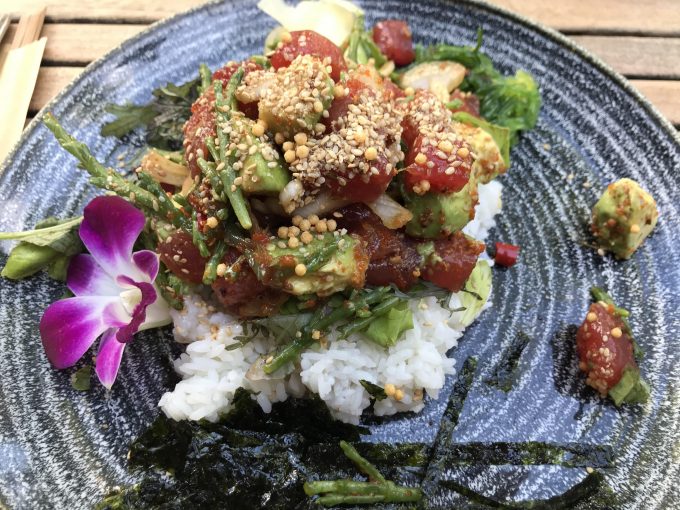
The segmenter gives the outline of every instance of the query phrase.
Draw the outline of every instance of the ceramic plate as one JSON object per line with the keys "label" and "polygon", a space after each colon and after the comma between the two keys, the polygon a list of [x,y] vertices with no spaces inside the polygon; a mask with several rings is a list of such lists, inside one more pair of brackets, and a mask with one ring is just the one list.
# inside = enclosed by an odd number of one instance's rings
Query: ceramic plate
{"label": "ceramic plate", "polygon": [[[680,321],[680,268],[676,258],[680,247],[680,148],[675,130],[618,75],[558,34],[503,11],[477,2],[408,2],[362,1],[369,23],[389,17],[408,20],[417,42],[472,44],[478,26],[484,28],[484,49],[502,71],[529,70],[539,83],[544,103],[537,127],[513,149],[511,172],[502,178],[504,211],[491,237],[522,246],[521,263],[510,270],[494,272],[493,306],[467,331],[455,353],[458,369],[471,354],[480,361],[450,444],[540,441],[611,448],[615,458],[603,470],[606,489],[618,495],[616,506],[624,508],[669,508],[679,501],[680,353],[675,343]],[[89,507],[113,487],[135,481],[126,468],[127,445],[157,414],[158,397],[171,386],[173,349],[168,331],[140,335],[126,351],[122,371],[111,393],[94,386],[88,393],[72,390],[69,371],[53,371],[43,354],[37,327],[43,308],[63,293],[63,287],[41,276],[20,282],[0,281],[0,506],[36,509]],[[213,67],[260,52],[265,35],[275,24],[250,1],[239,0],[203,6],[154,26],[95,62],[48,107],[78,139],[85,141],[99,159],[116,166],[118,155],[128,153],[131,143],[99,136],[106,103],[147,102],[152,89],[168,81],[182,82],[195,76],[200,61]],[[48,215],[69,216],[79,212],[96,191],[39,121],[43,111],[26,131],[0,175],[0,231],[27,229]],[[588,288],[594,283],[606,287],[632,314],[631,324],[646,355],[640,367],[653,389],[649,404],[618,409],[596,397],[579,376],[573,345],[575,331],[589,304]],[[619,262],[585,247],[590,208],[605,185],[620,177],[634,178],[657,199],[661,217],[655,233],[630,261]],[[514,465],[452,465],[439,475],[452,486],[466,486],[496,501],[542,500],[563,493],[586,477],[586,466]],[[429,401],[423,413],[370,422],[373,440],[433,442],[454,378],[450,379],[438,402]],[[431,495],[431,508],[476,507],[453,488]],[[503,361],[521,338],[507,392],[493,382]],[[11,245],[4,243],[0,255],[1,265]]]}

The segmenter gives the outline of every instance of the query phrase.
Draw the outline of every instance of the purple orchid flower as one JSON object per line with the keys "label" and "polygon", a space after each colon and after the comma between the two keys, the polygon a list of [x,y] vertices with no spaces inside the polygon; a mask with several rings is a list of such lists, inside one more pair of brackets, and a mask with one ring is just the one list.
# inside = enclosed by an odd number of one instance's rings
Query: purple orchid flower
{"label": "purple orchid flower", "polygon": [[102,336],[96,360],[96,372],[102,384],[110,389],[116,378],[125,346],[137,331],[167,324],[171,321],[167,304],[152,285],[160,268],[157,253],[147,250],[132,252],[134,243],[145,226],[144,214],[122,198],[114,196],[104,196],[93,199],[85,208],[79,235],[90,254],[77,255],[70,261],[66,284],[76,297],[56,301],[47,308],[40,322],[42,342],[48,358],[55,367],[61,369],[74,365],[88,350],[98,337]]}

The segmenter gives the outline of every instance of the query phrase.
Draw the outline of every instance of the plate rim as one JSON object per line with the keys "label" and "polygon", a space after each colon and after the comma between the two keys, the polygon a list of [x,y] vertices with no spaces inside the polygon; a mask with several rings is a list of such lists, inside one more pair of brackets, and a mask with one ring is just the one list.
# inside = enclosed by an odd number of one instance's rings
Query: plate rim
{"label": "plate rim", "polygon": [[[446,2],[452,9],[458,4],[467,4],[508,18],[512,21],[522,24],[553,40],[574,53],[604,74],[627,93],[639,104],[644,107],[651,118],[675,142],[676,146],[680,149],[680,132],[674,126],[647,97],[642,94],[631,82],[596,55],[555,29],[498,5],[492,4],[485,0],[447,0]],[[123,52],[130,46],[158,29],[203,10],[225,3],[230,3],[230,0],[211,0],[154,22],[137,34],[123,41],[90,63],[53,98],[39,110],[29,124],[24,129],[19,139],[12,147],[4,160],[0,162],[0,180],[11,165],[18,150],[33,133],[47,112],[75,87],[78,82],[86,77],[102,65],[115,54]]]}

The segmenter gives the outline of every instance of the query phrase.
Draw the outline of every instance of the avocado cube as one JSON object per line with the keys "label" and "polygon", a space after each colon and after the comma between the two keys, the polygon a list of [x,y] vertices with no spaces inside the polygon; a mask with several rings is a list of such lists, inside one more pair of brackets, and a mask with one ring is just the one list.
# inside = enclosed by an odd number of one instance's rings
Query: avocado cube
{"label": "avocado cube", "polygon": [[462,228],[474,217],[475,207],[478,201],[477,182],[471,177],[470,181],[458,192],[446,194],[430,192],[420,195],[405,189],[402,185],[402,193],[406,208],[412,213],[413,218],[405,227],[406,233],[411,236],[420,238],[431,239],[446,237]]}
{"label": "avocado cube", "polygon": [[284,163],[277,153],[277,158],[271,161],[267,161],[261,152],[258,151],[246,158],[240,173],[242,180],[241,187],[244,193],[251,195],[266,195],[277,196],[290,180],[290,175]]}
{"label": "avocado cube", "polygon": [[592,215],[592,231],[600,248],[611,252],[619,258],[628,259],[638,248],[655,227],[658,219],[658,211],[654,198],[633,180],[624,178],[609,185],[593,208]]}
{"label": "avocado cube", "polygon": [[279,239],[272,239],[266,244],[263,256],[256,257],[259,263],[255,269],[256,274],[260,280],[294,295],[316,294],[320,296],[327,296],[345,289],[363,287],[368,259],[360,240],[350,235],[338,235],[334,233],[316,234],[309,244],[297,243],[292,248],[288,242],[284,247]]}
{"label": "avocado cube", "polygon": [[286,139],[290,139],[299,132],[306,132],[313,133],[323,113],[332,104],[334,83],[322,61],[316,57],[308,55],[299,55],[288,67],[278,69],[273,80],[268,84],[266,93],[262,94],[258,104],[259,118],[265,122],[272,133],[281,133]]}

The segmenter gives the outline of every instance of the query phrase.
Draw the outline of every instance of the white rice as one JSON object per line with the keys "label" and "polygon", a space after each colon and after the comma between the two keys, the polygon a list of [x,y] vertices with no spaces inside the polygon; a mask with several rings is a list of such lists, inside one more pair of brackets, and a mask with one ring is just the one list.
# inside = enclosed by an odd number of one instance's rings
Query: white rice
{"label": "white rice", "polygon": [[[363,379],[383,387],[392,383],[404,393],[400,402],[390,397],[374,404],[375,415],[388,415],[405,411],[419,412],[423,407],[423,392],[436,399],[446,376],[454,373],[454,359],[447,357],[447,352],[455,347],[466,326],[460,322],[462,313],[452,314],[431,298],[410,301],[414,324],[395,345],[387,350],[357,335],[339,341],[334,331],[327,335],[327,347],[318,345],[302,354],[299,366],[282,368],[270,378],[254,381],[246,377],[248,370],[260,357],[275,348],[273,341],[258,337],[241,347],[228,350],[228,346],[238,343],[236,337],[244,333],[236,318],[217,310],[199,295],[185,296],[185,309],[172,312],[176,341],[187,344],[186,351],[175,362],[175,368],[182,378],[173,391],[162,395],[159,405],[166,415],[176,420],[218,420],[221,414],[228,412],[236,389],[243,387],[254,392],[254,397],[265,412],[270,412],[273,403],[286,400],[290,396],[299,397],[310,391],[319,395],[337,419],[357,424],[362,413],[370,404],[369,395],[359,381]],[[493,180],[490,184],[479,186],[479,202],[474,220],[464,228],[464,233],[483,241],[495,225],[494,216],[500,212],[502,185]],[[460,305],[459,295],[453,294],[449,306],[454,309]]]}

